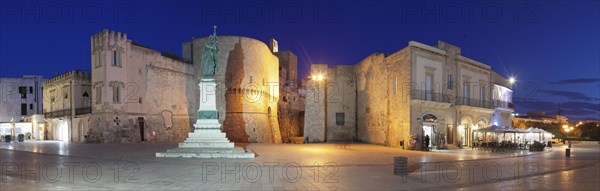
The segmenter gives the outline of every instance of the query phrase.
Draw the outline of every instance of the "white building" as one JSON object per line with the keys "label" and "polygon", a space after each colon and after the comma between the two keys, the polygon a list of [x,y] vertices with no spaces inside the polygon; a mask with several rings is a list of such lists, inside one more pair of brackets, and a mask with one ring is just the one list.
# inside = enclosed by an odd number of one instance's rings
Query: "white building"
{"label": "white building", "polygon": [[73,70],[49,79],[44,85],[44,115],[47,129],[42,133],[46,140],[55,140],[81,142],[85,141],[85,135],[89,128],[89,114],[91,111],[91,75],[87,72],[77,70]]}
{"label": "white building", "polygon": [[[42,91],[43,93],[42,85],[46,80],[41,77],[43,76],[28,75],[24,75],[20,78],[0,78],[0,135],[12,134],[15,136],[19,134],[31,134],[34,139],[40,138],[34,134],[39,133],[39,128],[43,128],[43,121],[35,120],[30,119],[36,119],[35,114],[42,114],[42,106],[43,102]],[[25,122],[29,118],[32,122]],[[10,123],[14,120],[14,125]]]}
{"label": "white building", "polygon": [[354,66],[348,66],[329,68],[325,65],[311,64],[311,75],[320,76],[310,80],[307,90],[304,136],[310,142],[321,142],[331,140],[355,140],[363,142],[413,149],[421,149],[425,134],[430,137],[429,146],[453,145],[458,146],[468,146],[473,142],[473,130],[493,125],[510,127],[513,110],[511,85],[508,80],[491,70],[490,66],[461,55],[460,48],[441,41],[432,46],[410,40],[407,47],[391,54],[373,53]]}
{"label": "white building", "polygon": [[412,41],[410,43],[412,64],[411,85],[415,86],[411,95],[411,134],[429,135],[431,141],[430,146],[437,146],[442,139],[445,144],[454,145],[470,146],[473,141],[473,130],[493,125],[504,126],[511,126],[512,113],[514,109],[512,102],[512,92],[510,82],[493,71],[490,66],[463,56],[460,48],[441,41],[435,47]]}

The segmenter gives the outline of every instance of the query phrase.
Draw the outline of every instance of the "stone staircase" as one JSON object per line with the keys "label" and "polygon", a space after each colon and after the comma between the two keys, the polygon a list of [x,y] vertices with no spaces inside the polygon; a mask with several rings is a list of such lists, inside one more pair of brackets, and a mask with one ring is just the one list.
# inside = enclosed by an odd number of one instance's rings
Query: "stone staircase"
{"label": "stone staircase", "polygon": [[226,138],[226,134],[217,129],[196,129],[195,132],[189,133],[187,139],[179,144],[178,148],[170,149],[165,152],[156,153],[156,157],[172,157],[195,158],[254,158],[255,154],[252,152],[248,152],[241,148],[235,147],[233,142],[231,142]]}

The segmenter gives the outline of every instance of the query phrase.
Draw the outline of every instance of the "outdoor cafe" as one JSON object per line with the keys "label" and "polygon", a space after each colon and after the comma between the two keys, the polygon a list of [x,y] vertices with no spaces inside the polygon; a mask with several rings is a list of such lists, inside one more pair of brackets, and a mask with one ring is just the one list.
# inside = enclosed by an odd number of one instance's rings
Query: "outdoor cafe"
{"label": "outdoor cafe", "polygon": [[530,145],[536,141],[542,143],[546,143],[552,139],[552,134],[541,129],[532,127],[526,129],[503,127],[492,125],[492,126],[480,129],[474,130],[472,135],[474,138],[473,149],[484,150],[493,152],[497,151],[518,150],[529,149]]}

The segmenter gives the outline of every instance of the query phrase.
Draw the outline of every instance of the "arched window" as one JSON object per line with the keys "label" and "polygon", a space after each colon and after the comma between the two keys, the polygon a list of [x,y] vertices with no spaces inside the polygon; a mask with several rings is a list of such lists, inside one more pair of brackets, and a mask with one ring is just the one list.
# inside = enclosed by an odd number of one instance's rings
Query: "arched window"
{"label": "arched window", "polygon": [[429,114],[427,114],[423,116],[423,122],[437,122],[437,117],[435,115]]}
{"label": "arched window", "polygon": [[477,124],[478,128],[485,128],[486,126],[486,122],[482,119],[480,119]]}

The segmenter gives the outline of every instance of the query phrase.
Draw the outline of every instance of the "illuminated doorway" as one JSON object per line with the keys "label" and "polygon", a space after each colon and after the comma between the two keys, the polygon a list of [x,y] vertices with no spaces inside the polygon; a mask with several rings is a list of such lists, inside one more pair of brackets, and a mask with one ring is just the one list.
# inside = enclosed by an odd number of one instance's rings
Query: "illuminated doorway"
{"label": "illuminated doorway", "polygon": [[459,142],[460,146],[467,146],[468,144],[469,127],[468,124],[463,124],[458,126],[459,140]]}
{"label": "illuminated doorway", "polygon": [[428,136],[429,136],[429,141],[428,143],[429,147],[433,147],[435,142],[434,139],[435,141],[434,125],[424,125],[422,126],[423,130],[423,137]]}
{"label": "illuminated doorway", "polygon": [[428,143],[429,147],[432,147],[436,146],[436,137],[435,126],[438,124],[437,121],[438,118],[434,115],[430,114],[427,114],[422,117],[422,131],[423,135],[422,140],[424,141],[426,136],[430,137]]}
{"label": "illuminated doorway", "polygon": [[69,141],[69,126],[67,121],[65,120],[59,120],[56,127],[57,140],[64,141]]}

